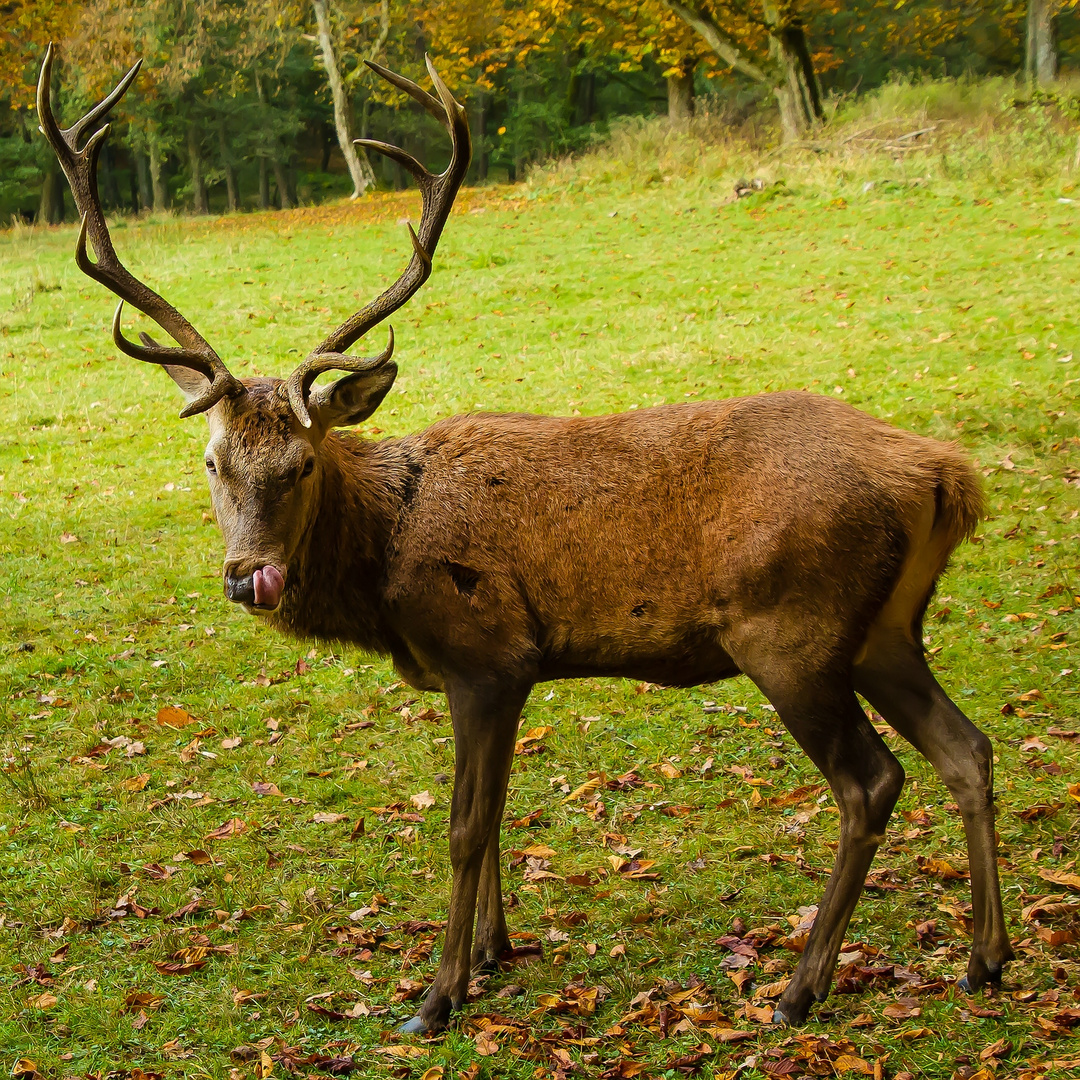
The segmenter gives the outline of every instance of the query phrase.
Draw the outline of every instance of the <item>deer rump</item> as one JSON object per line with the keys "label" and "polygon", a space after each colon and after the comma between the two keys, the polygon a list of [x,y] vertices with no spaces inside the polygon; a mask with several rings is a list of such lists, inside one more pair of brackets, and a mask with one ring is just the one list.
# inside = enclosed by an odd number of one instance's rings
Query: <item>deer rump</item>
{"label": "deer rump", "polygon": [[889,613],[911,637],[950,551],[976,524],[982,500],[974,473],[952,447],[890,426],[838,401],[804,393],[780,393],[725,401],[661,406],[611,416],[562,418],[506,414],[454,416],[403,442],[417,482],[387,551],[385,605],[410,655],[395,657],[404,676],[428,688],[441,687],[443,671],[475,671],[535,681],[582,676],[623,676],[689,687],[736,675],[762,633],[771,652],[788,648],[823,666],[847,652],[850,664],[907,568],[906,611]]}

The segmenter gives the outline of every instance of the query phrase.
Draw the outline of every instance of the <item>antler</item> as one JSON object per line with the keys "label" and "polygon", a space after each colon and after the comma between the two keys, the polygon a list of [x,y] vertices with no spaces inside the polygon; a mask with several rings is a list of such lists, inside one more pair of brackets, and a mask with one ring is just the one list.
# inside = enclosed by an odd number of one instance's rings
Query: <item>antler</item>
{"label": "antler", "polygon": [[415,178],[422,194],[422,213],[418,232],[408,225],[414,253],[405,271],[387,290],[340,326],[319,345],[289,377],[287,391],[292,409],[304,427],[311,423],[307,405],[312,384],[319,374],[331,370],[354,372],[373,369],[386,363],[392,356],[394,345],[392,327],[386,349],[376,357],[354,357],[344,354],[346,349],[410,299],[430,275],[433,255],[457,193],[471,160],[471,138],[465,109],[455,100],[437,73],[429,57],[425,57],[427,70],[438,96],[434,97],[412,81],[372,61],[365,61],[370,68],[389,82],[410,95],[446,127],[452,142],[452,158],[444,173],[435,175],[409,154],[396,146],[373,140],[355,140],[357,144],[381,153],[402,165]]}
{"label": "antler", "polygon": [[[74,259],[81,270],[122,298],[113,318],[113,339],[120,350],[133,358],[152,363],[189,368],[205,376],[211,382],[206,392],[180,412],[182,418],[206,411],[225,396],[244,393],[244,386],[230,374],[212,347],[177,310],[128,271],[116,256],[102,209],[97,184],[96,168],[100,151],[112,125],[101,123],[123,96],[139,71],[141,60],[136,62],[108,96],[68,129],[61,130],[53,114],[50,100],[53,47],[49,45],[42,65],[37,90],[37,106],[42,132],[56,153],[71,188],[77,208],[82,218]],[[120,327],[124,300],[155,320],[180,346],[165,348],[144,333],[140,333],[141,346],[125,338]],[[91,261],[87,252],[87,236],[92,242],[97,261]],[[81,150],[77,147],[88,128],[94,129]]]}

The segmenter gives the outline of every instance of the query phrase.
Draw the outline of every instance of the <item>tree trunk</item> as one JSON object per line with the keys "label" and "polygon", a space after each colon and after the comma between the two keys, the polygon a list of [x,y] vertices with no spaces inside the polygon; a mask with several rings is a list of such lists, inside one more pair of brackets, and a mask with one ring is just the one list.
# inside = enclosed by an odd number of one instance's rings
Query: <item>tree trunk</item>
{"label": "tree trunk", "polygon": [[222,166],[225,175],[227,194],[227,208],[230,213],[235,213],[239,207],[239,197],[236,173],[232,163],[228,147],[224,124],[218,126],[219,148]]}
{"label": "tree trunk", "polygon": [[203,164],[201,144],[201,132],[195,122],[190,122],[187,129],[187,145],[192,187],[194,212],[198,214],[209,214],[208,196],[203,173]]}
{"label": "tree trunk", "polygon": [[320,172],[325,173],[329,171],[329,164],[332,152],[333,140],[331,126],[324,122],[320,126],[321,151]]}
{"label": "tree trunk", "polygon": [[103,142],[99,155],[98,168],[99,181],[103,208],[108,209],[116,209],[122,205],[116,180],[115,159],[111,148],[107,142]]}
{"label": "tree trunk", "polygon": [[155,213],[163,212],[168,208],[169,200],[168,185],[164,174],[163,157],[159,140],[155,133],[150,133],[148,137],[148,159],[152,190],[152,208]]}
{"label": "tree trunk", "polygon": [[279,157],[275,155],[272,161],[272,166],[280,205],[282,209],[288,209],[292,208],[285,168]]}
{"label": "tree trunk", "polygon": [[329,19],[325,0],[313,0],[318,30],[319,43],[333,99],[335,127],[339,145],[345,159],[354,188],[351,198],[359,198],[376,180],[370,166],[365,170],[352,140],[351,108],[334,54]]}
{"label": "tree trunk", "polygon": [[825,119],[819,88],[803,26],[798,22],[781,23],[773,4],[765,4],[766,17],[775,27],[770,33],[770,53],[776,63],[780,79],[774,90],[779,105],[784,142],[796,140],[806,131]]}
{"label": "tree trunk", "polygon": [[139,210],[145,212],[150,210],[154,202],[152,190],[149,163],[147,154],[141,150],[132,150],[134,160],[139,204]]}
{"label": "tree trunk", "polygon": [[524,137],[521,129],[522,119],[524,115],[526,102],[526,91],[524,81],[518,86],[513,141],[513,158],[509,180],[514,183],[524,179],[525,170]]}
{"label": "tree trunk", "polygon": [[767,71],[750,61],[735,40],[727,34],[705,8],[696,3],[685,3],[680,0],[663,0],[666,6],[678,15],[705,40],[711,49],[735,70],[757,82],[771,86],[778,102],[784,141],[796,139],[807,129],[824,118],[818,85],[803,26],[796,19],[790,20],[783,18],[775,0],[765,0],[762,5],[769,32],[771,65]]}
{"label": "tree trunk", "polygon": [[260,209],[265,211],[271,207],[270,198],[269,175],[267,160],[263,154],[258,157],[259,183],[259,203]]}
{"label": "tree trunk", "polygon": [[595,92],[596,80],[594,72],[589,71],[582,74],[578,80],[574,119],[575,124],[580,126],[591,123],[595,112]]}
{"label": "tree trunk", "polygon": [[1054,12],[1054,0],[1029,0],[1027,18],[1025,75],[1030,83],[1045,87],[1057,78],[1058,58],[1056,36],[1056,20]]}
{"label": "tree trunk", "polygon": [[298,189],[298,173],[297,156],[294,150],[290,155],[287,165],[286,174],[286,179],[287,187],[290,203],[293,207],[299,206]]}
{"label": "tree trunk", "polygon": [[42,182],[38,211],[35,219],[37,223],[50,225],[62,223],[64,215],[63,193],[64,189],[60,169],[54,160],[45,175]]}
{"label": "tree trunk", "polygon": [[129,180],[129,194],[131,206],[133,213],[138,214],[143,204],[141,199],[138,185],[137,172],[135,161],[135,154],[131,153],[131,163],[128,174]]}
{"label": "tree trunk", "polygon": [[472,100],[472,118],[470,123],[473,145],[473,168],[475,181],[480,183],[485,182],[488,176],[489,154],[486,136],[487,96],[480,90]]}
{"label": "tree trunk", "polygon": [[692,118],[694,111],[694,72],[692,64],[685,64],[677,73],[666,76],[668,96],[668,119],[671,126],[684,126]]}

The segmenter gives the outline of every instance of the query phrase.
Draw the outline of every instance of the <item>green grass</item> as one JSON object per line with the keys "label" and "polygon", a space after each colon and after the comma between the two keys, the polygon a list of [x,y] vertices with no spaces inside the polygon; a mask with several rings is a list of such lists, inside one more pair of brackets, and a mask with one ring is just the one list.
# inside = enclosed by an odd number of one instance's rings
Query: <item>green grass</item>
{"label": "green grass", "polygon": [[[255,1077],[287,1045],[301,1054],[354,1055],[361,1076],[452,1076],[541,1077],[572,1063],[585,1075],[681,1076],[677,1060],[705,1042],[704,1075],[815,1075],[851,1067],[840,1053],[920,1076],[1068,1075],[1078,984],[1076,891],[1041,880],[1039,870],[1077,873],[1080,742],[1050,734],[1078,729],[1075,665],[1080,485],[1078,286],[1080,207],[1063,167],[1038,184],[1001,181],[992,191],[941,175],[919,183],[884,159],[872,188],[839,172],[800,176],[737,203],[728,198],[738,161],[704,179],[637,180],[552,170],[524,189],[466,193],[438,253],[436,275],[396,322],[401,378],[365,435],[400,435],[452,413],[476,408],[588,413],[793,387],[833,394],[915,431],[960,442],[985,476],[991,516],[945,576],[926,625],[939,677],[995,742],[1003,883],[1018,958],[1001,993],[969,1000],[952,985],[966,963],[968,883],[935,873],[930,857],[965,868],[962,832],[946,792],[915,753],[891,738],[910,776],[898,812],[848,936],[869,961],[912,970],[830,998],[803,1032],[773,1031],[755,1020],[753,990],[786,977],[798,956],[775,942],[820,895],[837,831],[831,800],[807,793],[787,807],[768,801],[820,780],[745,679],[685,692],[600,680],[543,685],[528,703],[524,729],[551,726],[538,751],[516,757],[506,821],[543,809],[539,824],[504,832],[511,929],[542,939],[544,959],[487,980],[460,1025],[413,1056],[393,1056],[392,1025],[415,1007],[396,999],[433,973],[440,941],[400,924],[443,918],[449,889],[446,834],[452,747],[443,698],[403,688],[386,662],[276,636],[224,601],[201,461],[202,420],[178,421],[179,398],[163,373],[117,355],[107,336],[113,301],[73,266],[74,228],[0,234],[0,627],[0,750],[0,1053],[4,1069],[28,1057],[45,1076]],[[113,233],[124,258],[192,318],[238,374],[286,374],[311,345],[398,272],[407,251],[408,197],[384,197],[363,205],[207,222],[124,223]],[[752,1037],[724,1045],[716,1017],[697,1030],[634,999],[648,991],[657,1007],[700,979],[693,996]],[[767,941],[742,992],[720,939],[739,923]],[[611,866],[612,845],[641,850],[657,880],[634,880]],[[595,772],[611,780],[634,770],[646,784],[565,800]],[[548,845],[552,878],[527,879],[519,851]],[[1050,893],[1067,906],[1022,923],[1022,906]],[[155,967],[184,949],[202,968],[170,976]],[[180,706],[198,719],[180,730],[157,723],[163,706]],[[594,1013],[564,987],[602,987]],[[205,837],[233,818],[246,828],[226,840]],[[483,1016],[502,1017],[484,1056]],[[1037,804],[1062,805],[1048,816],[1018,816]],[[987,1063],[978,1054],[1001,1038],[1009,1044]],[[273,783],[282,796],[255,794],[255,782]],[[424,791],[435,803],[419,811],[409,800]],[[165,920],[195,899],[200,910]]]}

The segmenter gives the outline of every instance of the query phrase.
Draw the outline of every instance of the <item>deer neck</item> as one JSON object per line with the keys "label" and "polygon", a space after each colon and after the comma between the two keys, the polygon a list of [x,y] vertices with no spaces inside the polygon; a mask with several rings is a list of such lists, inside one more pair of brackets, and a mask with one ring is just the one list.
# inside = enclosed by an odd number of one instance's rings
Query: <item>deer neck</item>
{"label": "deer neck", "polygon": [[268,618],[274,626],[297,637],[313,637],[356,645],[368,652],[387,654],[394,642],[383,617],[381,601],[387,546],[415,483],[415,471],[405,446],[394,439],[377,443],[331,432],[320,448],[318,484],[308,526],[290,566],[280,607]]}

